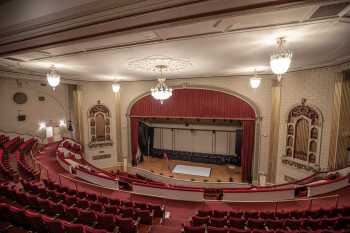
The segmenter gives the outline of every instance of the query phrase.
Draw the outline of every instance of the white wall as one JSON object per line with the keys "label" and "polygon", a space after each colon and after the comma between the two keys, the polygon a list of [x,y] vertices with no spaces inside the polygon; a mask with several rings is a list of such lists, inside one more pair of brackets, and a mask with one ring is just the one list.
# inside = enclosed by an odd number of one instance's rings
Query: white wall
{"label": "white wall", "polygon": [[[231,155],[235,155],[235,147],[236,133],[233,131],[239,127],[214,126],[196,125],[191,124],[187,126],[178,124],[151,124],[150,127],[156,125],[154,136],[154,148],[181,151],[204,153],[214,154]],[[217,131],[220,129],[225,131]],[[216,130],[214,135],[213,130]]]}
{"label": "white wall", "polygon": [[[41,86],[39,81],[21,80],[22,87],[18,87],[15,79],[0,78],[0,129],[9,132],[15,132],[23,134],[28,134],[42,136],[43,134],[38,131],[39,126],[39,122],[44,121],[48,123],[51,121],[55,124],[59,124],[59,120],[64,119],[67,121],[69,112],[68,107],[68,89],[67,85],[62,84],[54,91],[48,86],[45,87]],[[25,104],[21,105],[16,104],[13,100],[13,95],[17,92],[22,92],[26,94],[29,100]],[[26,120],[22,122],[17,121],[18,109],[20,113],[26,115]],[[44,96],[46,100],[42,102],[38,100],[38,96]],[[66,130],[64,136],[68,136],[67,132]],[[46,83],[46,80],[42,82]]]}
{"label": "white wall", "polygon": [[[117,164],[116,139],[116,111],[115,96],[112,90],[110,83],[94,82],[86,82],[80,85],[82,92],[82,104],[81,108],[83,119],[83,123],[84,143],[85,155],[87,160],[94,165],[101,168],[106,168],[115,167]],[[111,133],[110,133],[113,144],[112,146],[98,147],[90,148],[88,144],[89,143],[88,118],[88,112],[90,108],[96,104],[99,99],[103,105],[107,106],[111,114]],[[110,158],[96,160],[92,160],[93,155],[100,155],[102,154],[111,154]]]}

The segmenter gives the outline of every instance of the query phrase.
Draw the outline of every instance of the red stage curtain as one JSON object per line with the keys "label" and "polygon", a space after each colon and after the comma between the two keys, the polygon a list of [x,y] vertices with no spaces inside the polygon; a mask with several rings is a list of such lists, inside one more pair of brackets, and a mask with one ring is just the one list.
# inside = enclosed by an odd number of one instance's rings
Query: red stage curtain
{"label": "red stage curtain", "polygon": [[252,166],[254,151],[254,145],[255,125],[255,121],[250,120],[246,121],[242,121],[243,130],[242,149],[241,159],[242,175],[242,181],[245,182],[249,182],[249,184],[252,180]]}

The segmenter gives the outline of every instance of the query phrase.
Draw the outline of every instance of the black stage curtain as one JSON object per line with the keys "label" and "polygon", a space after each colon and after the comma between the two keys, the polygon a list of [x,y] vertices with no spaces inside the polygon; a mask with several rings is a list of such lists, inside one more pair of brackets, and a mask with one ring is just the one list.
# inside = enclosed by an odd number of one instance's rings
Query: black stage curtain
{"label": "black stage curtain", "polygon": [[140,158],[140,162],[142,162],[144,158],[144,155],[149,155],[149,152],[153,149],[154,137],[154,128],[152,127],[150,127],[143,122],[140,122],[138,128],[138,142],[141,154]]}

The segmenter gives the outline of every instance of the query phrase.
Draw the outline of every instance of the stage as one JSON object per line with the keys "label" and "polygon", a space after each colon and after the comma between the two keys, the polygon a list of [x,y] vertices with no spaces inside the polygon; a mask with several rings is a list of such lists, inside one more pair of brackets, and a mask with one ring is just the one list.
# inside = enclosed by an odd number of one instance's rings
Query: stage
{"label": "stage", "polygon": [[143,163],[139,163],[137,167],[140,168],[151,171],[168,176],[172,176],[179,179],[193,179],[197,181],[219,181],[226,182],[230,181],[230,177],[232,177],[234,182],[241,182],[241,167],[237,167],[232,165],[219,165],[202,163],[185,161],[179,160],[166,160],[161,158],[149,157],[145,156]]}

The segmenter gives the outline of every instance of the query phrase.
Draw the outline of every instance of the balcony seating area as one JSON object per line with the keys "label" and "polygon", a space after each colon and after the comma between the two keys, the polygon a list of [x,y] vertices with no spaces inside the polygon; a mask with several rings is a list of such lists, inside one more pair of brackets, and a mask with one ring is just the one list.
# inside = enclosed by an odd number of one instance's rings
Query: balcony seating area
{"label": "balcony seating area", "polygon": [[191,218],[188,224],[184,224],[182,231],[184,233],[245,233],[252,232],[256,233],[271,232],[281,233],[294,232],[313,232],[322,233],[349,232],[350,226],[350,207],[345,207],[343,208],[339,208],[299,211],[295,210],[291,211],[272,212],[256,211],[239,211],[203,210],[199,210],[196,215]]}

